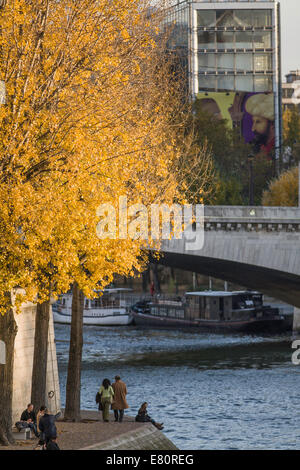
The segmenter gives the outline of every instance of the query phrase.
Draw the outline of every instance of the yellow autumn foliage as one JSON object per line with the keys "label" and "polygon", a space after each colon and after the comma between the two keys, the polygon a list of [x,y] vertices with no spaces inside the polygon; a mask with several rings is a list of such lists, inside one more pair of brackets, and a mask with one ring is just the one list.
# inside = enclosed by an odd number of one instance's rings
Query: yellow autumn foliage
{"label": "yellow autumn foliage", "polygon": [[26,293],[17,301],[32,300],[45,301],[66,291],[75,280],[87,296],[93,296],[95,287],[103,287],[113,279],[114,274],[126,275],[134,270],[142,270],[145,262],[144,249],[148,246],[145,240],[113,239],[100,240],[96,233],[98,205],[107,203],[117,207],[119,197],[126,195],[130,204],[172,203],[178,192],[178,177],[175,170],[183,148],[184,125],[180,117],[182,103],[179,83],[170,80],[170,70],[155,40],[158,32],[159,17],[148,14],[151,3],[129,0],[40,0],[33,2],[22,0],[7,0],[0,12],[0,80],[6,81],[7,103],[0,110],[0,311],[5,312],[6,293],[16,286],[24,287]]}
{"label": "yellow autumn foliage", "polygon": [[299,170],[297,166],[281,174],[278,178],[272,181],[268,189],[263,193],[262,204],[266,206],[298,206],[298,198],[299,176]]}

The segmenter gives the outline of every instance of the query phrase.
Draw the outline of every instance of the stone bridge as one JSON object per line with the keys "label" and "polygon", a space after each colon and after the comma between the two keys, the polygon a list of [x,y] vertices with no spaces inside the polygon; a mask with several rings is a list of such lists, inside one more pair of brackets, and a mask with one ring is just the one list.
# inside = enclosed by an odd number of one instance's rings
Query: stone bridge
{"label": "stone bridge", "polygon": [[[206,206],[204,210],[204,243],[202,248],[197,250],[191,250],[185,235],[181,240],[163,241],[161,249],[162,256],[158,263],[211,276],[236,283],[249,288],[255,289],[300,308],[300,208],[267,207],[225,206]],[[201,229],[198,224],[196,230]]]}

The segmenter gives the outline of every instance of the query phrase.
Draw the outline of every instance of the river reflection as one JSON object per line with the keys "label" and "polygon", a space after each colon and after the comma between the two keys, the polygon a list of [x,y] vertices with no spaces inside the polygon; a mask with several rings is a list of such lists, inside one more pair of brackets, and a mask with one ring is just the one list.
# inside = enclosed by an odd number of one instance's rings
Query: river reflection
{"label": "river reflection", "polygon": [[[300,433],[299,398],[298,394],[300,366],[294,366],[291,362],[291,337],[264,337],[237,335],[232,336],[226,335],[200,334],[193,331],[145,330],[131,327],[117,328],[85,327],[82,369],[82,409],[96,409],[94,399],[97,390],[104,376],[111,379],[119,373],[128,386],[129,414],[135,415],[140,404],[144,401],[149,402],[149,414],[165,425],[164,433],[181,449],[299,449]],[[70,328],[64,325],[55,325],[62,400],[64,406]]]}

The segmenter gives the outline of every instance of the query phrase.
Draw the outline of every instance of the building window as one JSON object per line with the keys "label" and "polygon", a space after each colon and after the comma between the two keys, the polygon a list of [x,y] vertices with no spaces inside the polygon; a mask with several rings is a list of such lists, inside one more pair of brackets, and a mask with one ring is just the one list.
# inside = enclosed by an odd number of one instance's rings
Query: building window
{"label": "building window", "polygon": [[253,34],[253,38],[254,48],[257,49],[267,49],[272,47],[272,34],[271,32],[261,31],[255,31]]}
{"label": "building window", "polygon": [[199,90],[203,89],[208,90],[215,90],[216,88],[216,78],[215,76],[211,76],[199,75],[198,82],[199,86]]}
{"label": "building window", "polygon": [[234,33],[232,32],[217,32],[217,47],[219,50],[226,49],[234,49],[235,46],[234,41]]}
{"label": "building window", "polygon": [[232,90],[232,92],[235,88],[234,81],[234,76],[218,76],[217,79],[217,85],[218,91],[225,91]]}
{"label": "building window", "polygon": [[216,69],[216,54],[212,53],[199,53],[198,56],[198,63],[199,71],[204,71],[202,72],[211,71],[215,71]]}
{"label": "building window", "polygon": [[272,14],[271,10],[264,9],[254,10],[241,9],[235,10],[224,10],[220,9],[218,10],[198,10],[197,12],[198,26],[203,27],[212,27],[243,28],[257,28],[272,27]]}
{"label": "building window", "polygon": [[201,49],[216,49],[215,34],[214,32],[203,31],[199,31],[198,34],[198,47]]}
{"label": "building window", "polygon": [[233,10],[217,10],[216,13],[216,26],[219,27],[236,27],[240,25],[236,19],[235,14]]}
{"label": "building window", "polygon": [[216,54],[217,60],[217,65],[218,71],[233,71],[235,67],[234,60],[234,54],[225,53],[223,54]]}
{"label": "building window", "polygon": [[253,77],[251,76],[236,76],[236,90],[240,91],[253,92],[254,90],[253,81]]}
{"label": "building window", "polygon": [[253,41],[252,32],[248,32],[244,31],[242,32],[236,32],[236,49],[253,49]]}
{"label": "building window", "polygon": [[198,26],[209,27],[214,27],[216,23],[216,11],[210,10],[198,10],[197,13],[197,18]]}
{"label": "building window", "polygon": [[253,69],[253,54],[249,53],[246,53],[242,54],[236,54],[236,70],[237,72],[252,71]]}
{"label": "building window", "polygon": [[256,77],[258,76],[254,77],[254,91],[257,92],[265,92],[272,91],[272,77],[260,76]]}
{"label": "building window", "polygon": [[255,54],[254,57],[254,70],[257,71],[272,71],[272,58],[271,54]]}
{"label": "building window", "polygon": [[234,14],[237,22],[238,21],[241,26],[246,27],[256,27],[254,28],[268,27],[272,26],[272,10],[235,10]]}
{"label": "building window", "polygon": [[294,89],[292,88],[283,88],[283,98],[292,98],[294,93]]}

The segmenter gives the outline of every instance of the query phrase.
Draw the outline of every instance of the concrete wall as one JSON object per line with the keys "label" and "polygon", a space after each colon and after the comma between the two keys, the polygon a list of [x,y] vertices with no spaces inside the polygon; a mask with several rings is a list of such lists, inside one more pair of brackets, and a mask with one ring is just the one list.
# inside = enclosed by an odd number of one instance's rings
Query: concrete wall
{"label": "concrete wall", "polygon": [[109,440],[80,449],[81,450],[177,450],[177,448],[162,432],[158,430],[151,424],[145,423],[145,425],[136,430],[127,432]]}
{"label": "concrete wall", "polygon": [[[15,344],[14,367],[13,406],[13,423],[19,420],[22,412],[31,400],[31,384],[33,361],[35,326],[36,305],[28,302],[22,306],[20,315],[15,312],[15,317],[18,328]],[[54,330],[52,312],[51,313],[49,328],[48,347],[48,354],[47,375],[45,405],[49,408],[51,412],[55,414],[60,411],[60,394],[55,342],[54,341]],[[48,398],[48,392],[54,392],[53,398]]]}

